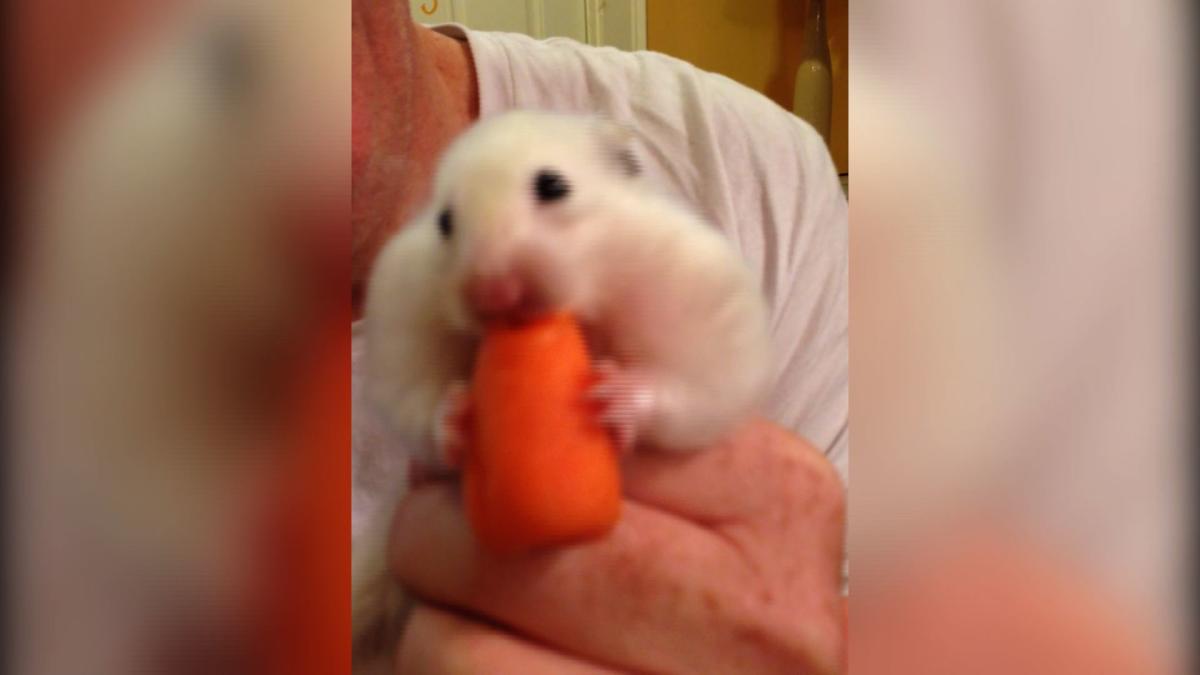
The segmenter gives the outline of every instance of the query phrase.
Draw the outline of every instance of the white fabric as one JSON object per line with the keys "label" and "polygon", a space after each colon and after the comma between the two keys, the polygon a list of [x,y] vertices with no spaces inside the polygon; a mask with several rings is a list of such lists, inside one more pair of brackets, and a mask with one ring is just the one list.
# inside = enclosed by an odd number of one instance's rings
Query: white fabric
{"label": "white fabric", "polygon": [[[479,86],[481,118],[514,108],[602,114],[633,126],[640,139],[639,156],[648,178],[695,207],[726,234],[760,278],[771,308],[771,333],[779,371],[764,414],[821,448],[848,481],[847,203],[826,146],[816,130],[765,97],[733,81],[662,54],[591,47],[563,38],[540,41],[518,34],[474,32],[453,24],[435,28],[444,34],[470,42]],[[354,351],[354,532],[385,492],[404,482],[402,451],[370,412],[361,396],[361,335],[356,329]]]}

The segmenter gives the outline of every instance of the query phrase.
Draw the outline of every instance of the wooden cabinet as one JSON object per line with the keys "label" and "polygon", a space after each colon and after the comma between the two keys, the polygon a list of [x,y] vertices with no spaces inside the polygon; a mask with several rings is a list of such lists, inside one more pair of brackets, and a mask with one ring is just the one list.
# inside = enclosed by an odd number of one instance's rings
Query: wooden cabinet
{"label": "wooden cabinet", "polygon": [[[764,94],[789,111],[793,108],[797,71],[803,57],[807,0],[647,0],[647,48],[680,58],[706,70],[722,74]],[[826,27],[832,74],[832,112],[828,145],[839,173],[848,173],[847,0],[826,0]]]}

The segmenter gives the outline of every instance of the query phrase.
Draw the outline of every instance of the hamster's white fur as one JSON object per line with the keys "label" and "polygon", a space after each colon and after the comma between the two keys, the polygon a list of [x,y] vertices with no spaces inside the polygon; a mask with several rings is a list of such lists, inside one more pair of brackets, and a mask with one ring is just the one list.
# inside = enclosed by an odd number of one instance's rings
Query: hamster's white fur
{"label": "hamster's white fur", "polygon": [[[568,310],[580,318],[597,358],[611,359],[642,388],[649,405],[634,430],[638,443],[669,451],[697,450],[717,442],[753,410],[765,385],[768,361],[766,306],[752,275],[719,231],[679,204],[653,191],[637,173],[630,130],[605,120],[520,110],[491,118],[472,127],[452,145],[440,163],[430,204],[380,251],[370,282],[365,313],[369,391],[385,417],[410,441],[418,459],[436,460],[435,429],[438,407],[452,384],[468,379],[481,324],[463,295],[472,276],[505,273],[518,274],[543,307]],[[384,523],[363,533],[354,553],[354,629],[356,638],[377,621],[387,606],[380,601],[380,589],[387,587],[385,557],[388,526]],[[548,170],[563,178],[569,190],[555,201],[538,200],[535,184],[537,173]]]}

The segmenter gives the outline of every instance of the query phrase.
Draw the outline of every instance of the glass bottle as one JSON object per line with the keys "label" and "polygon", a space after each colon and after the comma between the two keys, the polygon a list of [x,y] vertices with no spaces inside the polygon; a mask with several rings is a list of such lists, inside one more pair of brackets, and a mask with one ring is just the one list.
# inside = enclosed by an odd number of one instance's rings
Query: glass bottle
{"label": "glass bottle", "polygon": [[804,27],[803,55],[796,77],[793,112],[813,126],[828,143],[831,119],[832,79],[830,52],[827,39],[824,0],[808,0],[808,7]]}

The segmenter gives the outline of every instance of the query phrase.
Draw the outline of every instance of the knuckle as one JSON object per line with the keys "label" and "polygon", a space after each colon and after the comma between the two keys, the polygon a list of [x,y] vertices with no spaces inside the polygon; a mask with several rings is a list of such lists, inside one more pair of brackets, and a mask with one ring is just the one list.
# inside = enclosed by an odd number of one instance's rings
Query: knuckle
{"label": "knuckle", "polygon": [[825,617],[813,612],[805,612],[803,621],[798,621],[794,615],[758,608],[753,611],[739,612],[728,627],[728,632],[738,650],[753,656],[754,672],[773,673],[818,673],[822,674],[839,672],[838,663],[841,646],[840,629]]}
{"label": "knuckle", "polygon": [[840,492],[841,480],[835,468],[824,455],[800,437],[780,428],[775,428],[770,446],[775,448],[783,469],[789,479],[803,484],[806,489],[824,492]]}
{"label": "knuckle", "polygon": [[484,664],[480,663],[478,658],[481,636],[456,617],[420,604],[415,608],[401,641],[396,661],[399,666],[399,672],[445,675],[465,675],[488,672]]}
{"label": "knuckle", "polygon": [[839,529],[845,521],[847,507],[845,490],[840,476],[832,464],[805,440],[782,428],[772,426],[768,445],[774,449],[776,457],[775,479],[779,482],[779,491],[789,509],[802,511],[810,517],[818,518],[831,527]]}

